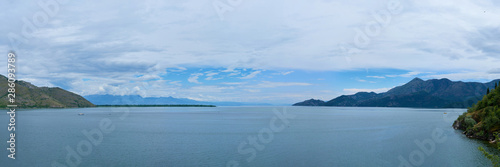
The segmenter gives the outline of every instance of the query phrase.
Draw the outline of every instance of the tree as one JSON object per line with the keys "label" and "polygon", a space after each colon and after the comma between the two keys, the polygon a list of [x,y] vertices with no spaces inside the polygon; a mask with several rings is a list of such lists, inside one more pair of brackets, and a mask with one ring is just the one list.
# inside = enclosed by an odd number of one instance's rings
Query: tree
{"label": "tree", "polygon": [[491,93],[490,92],[489,87],[487,90],[487,94]]}
{"label": "tree", "polygon": [[475,124],[476,126],[477,122],[470,116],[472,115],[467,115],[465,119],[464,120],[465,126],[466,128],[470,128],[474,127]]}
{"label": "tree", "polygon": [[[500,167],[500,157],[497,155],[491,154],[493,153],[489,153],[482,147],[478,147],[479,150],[483,153],[485,157],[489,159],[492,163],[494,167]],[[496,137],[495,142],[496,140],[497,149],[500,150],[500,147],[498,133],[494,133],[495,137]]]}
{"label": "tree", "polygon": [[498,84],[496,82],[495,85],[495,90],[497,88]]}

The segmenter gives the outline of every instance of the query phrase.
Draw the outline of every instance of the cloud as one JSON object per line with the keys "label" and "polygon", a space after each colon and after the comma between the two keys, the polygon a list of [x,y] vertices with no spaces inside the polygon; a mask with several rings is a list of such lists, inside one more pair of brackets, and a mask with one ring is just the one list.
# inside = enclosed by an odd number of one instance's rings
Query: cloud
{"label": "cloud", "polygon": [[161,77],[157,75],[153,74],[145,74],[147,75],[143,75],[137,78],[139,80],[148,80],[157,79],[161,79]]}
{"label": "cloud", "polygon": [[[233,12],[228,12],[225,21],[221,22],[210,4],[192,0],[167,3],[156,1],[133,2],[116,6],[121,1],[111,0],[97,6],[80,2],[68,3],[61,7],[58,17],[51,18],[48,24],[37,31],[34,38],[24,45],[19,52],[25,53],[27,59],[41,57],[46,60],[45,54],[61,59],[53,63],[57,66],[65,68],[71,64],[95,64],[99,66],[134,66],[134,62],[152,66],[159,64],[172,67],[179,66],[198,66],[227,67],[226,72],[232,71],[236,68],[302,70],[337,71],[365,68],[383,68],[431,71],[451,71],[459,69],[474,71],[484,71],[483,67],[493,68],[496,64],[499,40],[495,37],[499,35],[500,23],[495,22],[500,15],[499,4],[492,1],[477,3],[468,0],[458,4],[450,0],[445,0],[441,3],[428,1],[422,2],[401,2],[404,10],[396,15],[391,15],[391,21],[380,34],[370,38],[370,43],[362,49],[356,48],[353,43],[357,33],[356,28],[363,30],[367,23],[374,20],[372,15],[365,11],[386,10],[387,2],[356,1],[350,2],[326,1],[304,2],[300,1],[250,2]],[[7,22],[19,22],[19,18],[42,9],[30,2],[17,2],[1,7],[8,15],[1,16]],[[20,34],[21,27],[9,26],[0,29],[5,34],[11,32]],[[346,49],[357,50],[357,53],[348,53],[332,46],[344,45]],[[7,39],[3,39],[0,44],[5,46],[10,43]],[[49,72],[60,72],[56,69],[49,68]],[[469,65],[482,63],[482,67]],[[276,9],[284,9],[276,15]],[[31,49],[34,54],[27,54]]]}
{"label": "cloud", "polygon": [[309,83],[293,82],[278,82],[262,81],[262,82],[256,85],[255,87],[260,88],[272,88],[276,87],[291,86],[308,86],[313,85]]}
{"label": "cloud", "polygon": [[172,81],[168,83],[176,86],[182,86],[181,82],[183,81]]}
{"label": "cloud", "polygon": [[241,74],[241,72],[239,71],[234,72],[227,75],[229,76],[235,76]]}
{"label": "cloud", "polygon": [[244,89],[244,90],[252,93],[256,93],[261,92],[261,90],[255,89]]}
{"label": "cloud", "polygon": [[387,77],[381,76],[367,76],[365,77],[371,78],[384,79]]}
{"label": "cloud", "polygon": [[187,70],[187,68],[183,67],[174,67],[176,68],[171,68],[167,69],[167,71],[172,72],[181,72]]}
{"label": "cloud", "polygon": [[413,72],[404,73],[406,74],[392,75],[386,75],[386,77],[413,77],[420,74],[423,74],[423,72],[411,71]]}
{"label": "cloud", "polygon": [[436,79],[445,78],[452,80],[458,81],[462,80],[472,80],[485,81],[489,81],[497,79],[500,79],[500,73],[477,72],[476,72],[455,72],[457,73],[453,73],[439,74],[422,76],[422,78],[429,79],[431,79],[438,78]]}
{"label": "cloud", "polygon": [[55,87],[55,85],[50,82],[50,79],[43,79],[27,78],[23,78],[23,81],[29,82],[36,86],[42,87],[40,86],[51,87]]}
{"label": "cloud", "polygon": [[372,92],[379,93],[386,92],[391,89],[393,88],[385,88],[369,89],[361,89],[355,88],[351,88],[349,89],[344,89],[342,90],[346,93],[344,94],[354,94],[360,92]]}
{"label": "cloud", "polygon": [[273,75],[287,75],[292,73],[295,71],[287,71],[285,72],[273,73]]}
{"label": "cloud", "polygon": [[375,83],[377,82],[371,81],[360,79],[356,79],[356,81],[361,82],[374,83]]}
{"label": "cloud", "polygon": [[494,68],[496,69],[492,69],[488,71],[487,72],[487,73],[492,74],[500,74],[500,68]]}
{"label": "cloud", "polygon": [[94,79],[86,81],[81,80],[71,81],[71,91],[84,96],[87,95],[101,94],[120,95],[140,95],[144,97],[148,97],[169,96],[174,95],[178,89],[177,85],[172,85],[166,84],[167,80],[153,80],[138,82],[123,82],[119,80],[114,79],[104,80],[99,79],[97,80]]}
{"label": "cloud", "polygon": [[206,72],[205,76],[208,76],[204,79],[207,80],[214,80],[223,79],[221,78],[215,78],[213,77],[217,75],[220,73],[214,72]]}
{"label": "cloud", "polygon": [[228,85],[239,85],[248,84],[245,82],[222,82],[219,84]]}
{"label": "cloud", "polygon": [[202,83],[198,81],[199,76],[203,76],[203,74],[201,73],[196,73],[194,74],[190,74],[192,75],[188,78],[188,82],[193,83],[202,84]]}
{"label": "cloud", "polygon": [[[385,10],[388,2],[359,0],[347,1],[248,1],[232,11],[226,13],[225,20],[221,22],[210,1],[189,0],[168,2],[160,1],[139,1],[124,3],[116,0],[94,2],[73,1],[62,6],[55,17],[50,17],[46,25],[37,28],[32,38],[21,44],[16,52],[19,56],[18,77],[39,84],[65,87],[75,92],[110,93],[140,92],[148,94],[160,94],[149,90],[186,97],[227,99],[245,96],[240,92],[198,96],[186,89],[174,87],[177,82],[173,81],[188,78],[188,82],[201,84],[200,77],[215,82],[237,82],[241,79],[261,79],[265,69],[280,75],[288,75],[293,72],[293,81],[298,83],[309,82],[309,76],[299,76],[299,71],[309,71],[313,77],[328,80],[337,72],[364,69],[396,69],[412,72],[385,76],[367,76],[367,78],[407,77],[424,76],[430,78],[444,77],[463,80],[480,80],[497,78],[499,57],[500,13],[500,2],[489,0],[479,2],[446,0],[438,1],[400,1],[404,9],[399,13],[391,16],[391,21],[376,35],[370,35],[368,44],[361,49],[356,46],[355,39],[370,21],[377,21],[369,11]],[[10,26],[0,26],[0,33],[22,35],[23,18],[31,19],[35,13],[44,11],[34,1],[13,1],[6,5],[0,5],[0,18]],[[187,69],[214,68],[219,74],[210,74],[191,75],[198,72]],[[6,52],[12,48],[9,38],[0,38],[0,48]],[[136,85],[130,81],[151,84],[151,89],[135,89]],[[289,95],[275,91],[265,97],[272,97]],[[301,93],[306,96],[307,90],[288,94],[295,98]],[[260,85],[260,81],[248,82],[243,85]],[[249,74],[241,69],[259,69]],[[163,80],[163,84],[146,80]],[[6,64],[0,64],[0,68],[6,69]],[[92,80],[83,82],[82,78],[88,78]],[[335,85],[332,89],[343,90]]]}
{"label": "cloud", "polygon": [[205,76],[210,76],[208,77],[217,75],[220,73],[212,72],[206,72]]}
{"label": "cloud", "polygon": [[240,79],[251,79],[258,75],[258,74],[262,72],[260,71],[255,71],[243,77],[240,77]]}

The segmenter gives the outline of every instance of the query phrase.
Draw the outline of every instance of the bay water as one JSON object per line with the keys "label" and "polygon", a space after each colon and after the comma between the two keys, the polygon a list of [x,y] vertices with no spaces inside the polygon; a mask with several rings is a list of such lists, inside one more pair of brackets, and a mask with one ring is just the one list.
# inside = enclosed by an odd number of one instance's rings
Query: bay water
{"label": "bay water", "polygon": [[0,166],[100,166],[104,167],[143,166],[324,166],[401,166],[399,165],[452,167],[491,166],[490,162],[476,148],[481,146],[494,151],[487,143],[465,137],[459,130],[454,130],[451,126],[453,122],[466,109],[372,108],[338,107],[194,107],[105,107],[99,108],[53,109],[28,109],[18,110],[16,114],[16,160],[8,158],[8,134],[7,127],[10,116],[4,113],[0,114],[1,142]]}

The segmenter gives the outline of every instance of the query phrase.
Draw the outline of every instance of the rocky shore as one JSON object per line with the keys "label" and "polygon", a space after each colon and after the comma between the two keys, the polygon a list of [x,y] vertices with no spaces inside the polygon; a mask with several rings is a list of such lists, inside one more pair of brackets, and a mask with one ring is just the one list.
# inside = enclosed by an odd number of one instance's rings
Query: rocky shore
{"label": "rocky shore", "polygon": [[461,130],[464,132],[461,132],[469,138],[477,139],[481,140],[488,141],[491,143],[494,143],[495,141],[495,136],[492,134],[494,133],[488,133],[485,135],[478,135],[478,134],[482,133],[476,130],[475,132],[472,128],[468,130],[466,128],[464,125],[464,121],[462,119],[461,121],[457,120],[453,123],[453,128],[456,130]]}

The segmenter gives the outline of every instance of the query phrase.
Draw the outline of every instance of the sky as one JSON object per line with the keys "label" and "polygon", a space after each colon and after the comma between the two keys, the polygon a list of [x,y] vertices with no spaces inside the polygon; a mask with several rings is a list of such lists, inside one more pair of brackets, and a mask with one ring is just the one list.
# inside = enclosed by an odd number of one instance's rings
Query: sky
{"label": "sky", "polygon": [[[0,48],[6,56],[10,50],[17,54],[17,77],[38,86],[60,87],[81,95],[107,94],[116,95],[140,95],[144,97],[174,97],[208,101],[262,102],[270,103],[290,104],[312,98],[326,100],[345,94],[353,94],[360,91],[384,92],[418,77],[425,79],[448,78],[452,80],[484,82],[500,78],[500,2],[491,0],[421,0],[417,1],[395,0],[354,0],[350,1],[322,0],[299,1],[295,0],[199,0],[89,1],[53,0],[23,1],[5,0],[0,2],[0,17],[3,23],[0,29]],[[2,75],[6,75],[7,70],[0,70]],[[5,62],[0,67],[6,69]]]}

